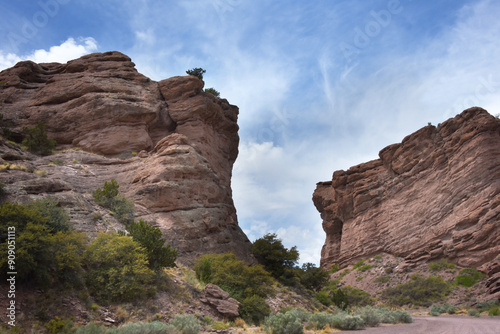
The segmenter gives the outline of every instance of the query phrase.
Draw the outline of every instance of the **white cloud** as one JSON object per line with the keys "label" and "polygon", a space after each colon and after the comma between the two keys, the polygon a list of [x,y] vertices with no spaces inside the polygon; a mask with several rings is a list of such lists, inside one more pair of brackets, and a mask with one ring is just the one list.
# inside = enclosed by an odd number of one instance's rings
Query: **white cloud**
{"label": "white cloud", "polygon": [[37,63],[45,63],[54,62],[65,63],[70,60],[78,58],[86,54],[97,51],[97,41],[91,37],[87,37],[85,38],[79,38],[76,42],[74,38],[69,38],[60,45],[50,47],[48,51],[43,49],[37,50],[30,54],[20,56],[12,53],[4,54],[0,49],[0,70],[13,66],[18,62],[24,60],[31,60]]}

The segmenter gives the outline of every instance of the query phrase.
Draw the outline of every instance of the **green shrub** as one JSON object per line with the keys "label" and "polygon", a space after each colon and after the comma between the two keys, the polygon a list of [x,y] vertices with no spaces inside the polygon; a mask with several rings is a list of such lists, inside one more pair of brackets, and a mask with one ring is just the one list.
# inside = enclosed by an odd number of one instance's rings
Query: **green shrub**
{"label": "green shrub", "polygon": [[381,321],[379,313],[376,308],[369,306],[365,306],[367,307],[359,308],[354,310],[354,314],[355,314],[361,317],[367,327],[375,327],[379,325]]}
{"label": "green shrub", "polygon": [[346,287],[341,288],[347,299],[350,306],[365,306],[372,305],[374,304],[374,300],[369,293],[361,289],[355,288],[350,286],[346,286]]}
{"label": "green shrub", "polygon": [[248,266],[242,261],[238,260],[233,253],[225,253],[223,254],[207,254],[200,257],[195,264],[195,270],[197,278],[204,283],[213,283],[229,293],[234,298],[241,302],[243,299],[257,295],[265,298],[272,290],[271,286],[274,281],[261,265]]}
{"label": "green shrub", "polygon": [[290,311],[285,313],[279,313],[271,315],[266,318],[264,322],[264,329],[266,333],[271,334],[304,334],[304,327],[300,319],[293,313]]}
{"label": "green shrub", "polygon": [[474,310],[469,310],[468,313],[469,316],[480,317],[480,313],[476,310],[472,309]]}
{"label": "green shrub", "polygon": [[414,321],[408,312],[403,310],[391,310],[386,308],[380,307],[376,309],[378,313],[380,322],[383,323],[389,324],[404,323],[410,323]]}
{"label": "green shrub", "polygon": [[384,284],[390,281],[390,276],[386,275],[382,275],[384,276],[377,277],[374,281],[379,284]]}
{"label": "green shrub", "polygon": [[428,266],[431,271],[435,271],[452,270],[456,269],[456,265],[447,261],[446,259],[440,259],[439,261],[431,263]]}
{"label": "green shrub", "polygon": [[321,291],[315,294],[315,298],[322,304],[326,306],[328,306],[332,305],[332,302],[327,291]]}
{"label": "green shrub", "polygon": [[204,91],[207,93],[211,94],[217,97],[220,97],[220,92],[213,88],[206,88]]}
{"label": "green shrub", "polygon": [[105,334],[106,330],[105,327],[100,326],[93,322],[90,323],[84,326],[78,327],[75,333],[76,334]]}
{"label": "green shrub", "polygon": [[132,238],[145,248],[150,268],[154,270],[158,270],[163,267],[174,267],[177,255],[177,251],[170,248],[170,245],[164,246],[165,242],[162,238],[162,234],[159,228],[153,227],[141,219],[139,222],[131,222],[127,227],[128,230]]}
{"label": "green shrub", "polygon": [[158,321],[154,321],[150,323],[141,322],[131,323],[127,323],[120,327],[116,328],[109,329],[104,333],[109,334],[170,334],[175,334],[176,332],[175,328],[171,325],[167,325]]}
{"label": "green shrub", "polygon": [[311,315],[310,321],[313,325],[316,330],[321,330],[325,328],[326,326],[330,326],[333,322],[333,315],[329,313],[323,312],[318,312],[320,313],[315,313]]}
{"label": "green shrub", "polygon": [[365,328],[366,326],[363,320],[360,316],[356,315],[351,315],[344,312],[340,312],[336,314],[335,314],[332,321],[333,321],[332,325],[336,328],[343,330],[360,330]]}
{"label": "green shrub", "polygon": [[500,314],[500,309],[499,307],[495,307],[495,308],[490,309],[488,313],[489,316],[499,316]]}
{"label": "green shrub", "polygon": [[239,309],[240,316],[247,322],[257,325],[261,323],[271,312],[271,310],[269,306],[266,302],[265,298],[261,297],[262,296],[253,295],[242,300]]}
{"label": "green shrub", "polygon": [[49,210],[48,217],[43,215],[39,210],[48,207],[43,205],[21,205],[5,202],[0,207],[0,264],[3,273],[7,273],[8,259],[8,227],[15,227],[16,243],[16,263],[17,279],[22,283],[28,283],[43,287],[53,284],[62,284],[76,285],[80,284],[82,257],[85,239],[83,234],[71,232],[59,231],[65,224],[58,225],[58,215],[51,214],[59,210]]}
{"label": "green shrub", "polygon": [[344,292],[344,290],[339,288],[334,290],[330,292],[330,297],[332,304],[333,304],[337,307],[342,310],[346,310],[349,305],[349,300],[347,296]]}
{"label": "green shrub", "polygon": [[410,304],[418,306],[422,306],[429,307],[432,303],[442,299],[451,292],[451,286],[440,277],[431,276],[426,278],[417,275],[411,276],[411,281],[392,288],[385,289],[382,293],[382,297],[385,298],[390,305],[402,306]]}
{"label": "green shrub", "polygon": [[154,272],[148,268],[147,258],[142,247],[131,238],[124,236],[120,236],[115,233],[100,233],[96,239],[88,246],[84,254],[84,261],[87,268],[86,281],[89,292],[99,300],[104,301],[132,301],[148,295],[154,295],[154,289],[152,285],[154,277]]}
{"label": "green shrub", "polygon": [[334,273],[340,270],[339,266],[337,264],[333,264],[330,269],[330,271],[329,269],[330,273]]}
{"label": "green shrub", "polygon": [[57,316],[56,317],[44,325],[48,333],[58,334],[73,333],[73,321],[69,320],[65,320],[60,318]]}
{"label": "green shrub", "polygon": [[103,189],[99,188],[92,194],[96,203],[110,210],[112,215],[119,221],[124,224],[128,224],[132,222],[134,218],[134,205],[132,201],[128,200],[124,197],[119,195],[119,186],[116,180],[112,179],[110,181],[106,181],[103,187]]}
{"label": "green shrub", "polygon": [[481,312],[483,312],[491,310],[493,308],[498,307],[498,306],[500,303],[498,300],[493,300],[491,301],[479,302],[476,304],[476,308]]}
{"label": "green shrub", "polygon": [[26,136],[22,142],[23,146],[24,144],[30,152],[41,155],[51,155],[52,151],[56,146],[56,141],[48,139],[46,132],[47,127],[44,122],[40,122],[33,128],[23,128],[23,134]]}
{"label": "green shrub", "polygon": [[190,70],[188,70],[185,72],[189,75],[195,76],[201,80],[203,80],[203,74],[207,71],[202,68],[194,68]]}
{"label": "green shrub", "polygon": [[477,282],[486,278],[486,275],[483,273],[474,268],[465,268],[459,272],[459,277],[458,275],[455,279],[456,284],[461,286],[470,287],[476,284]]}
{"label": "green shrub", "polygon": [[70,230],[70,221],[69,217],[63,208],[58,205],[60,203],[49,197],[44,198],[44,199],[31,202],[26,206],[29,208],[38,211],[41,215],[47,218],[45,225],[53,232],[63,231],[64,232]]}
{"label": "green shrub", "polygon": [[357,269],[365,265],[366,260],[361,260],[357,262],[356,262],[353,267],[353,269]]}
{"label": "green shrub", "polygon": [[170,322],[180,334],[197,334],[200,330],[200,325],[198,320],[192,315],[176,315]]}

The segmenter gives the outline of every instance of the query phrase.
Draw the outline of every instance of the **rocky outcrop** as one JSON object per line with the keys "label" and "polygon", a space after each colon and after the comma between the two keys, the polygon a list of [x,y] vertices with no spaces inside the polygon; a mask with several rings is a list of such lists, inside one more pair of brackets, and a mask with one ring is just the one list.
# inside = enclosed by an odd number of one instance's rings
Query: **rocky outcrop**
{"label": "rocky outcrop", "polygon": [[252,261],[249,241],[239,227],[232,199],[231,182],[232,167],[238,153],[238,107],[203,91],[204,82],[193,76],[176,77],[156,82],[137,72],[129,57],[118,52],[108,52],[88,55],[64,64],[53,63],[41,64],[25,61],[0,73],[0,112],[3,116],[1,127],[8,129],[10,139],[21,141],[23,127],[32,127],[41,121],[47,124],[48,137],[56,140],[59,153],[46,157],[30,155],[5,138],[0,141],[0,164],[22,164],[27,170],[11,168],[0,174],[10,200],[21,202],[48,195],[54,196],[69,209],[73,222],[78,229],[88,232],[121,228],[106,211],[96,206],[90,193],[113,177],[120,185],[120,193],[134,202],[137,218],[144,218],[161,229],[167,242],[177,249],[181,263],[191,265],[197,256],[204,253],[233,251],[241,259]]}
{"label": "rocky outcrop", "polygon": [[475,267],[492,262],[500,252],[500,121],[480,108],[471,108],[435,127],[430,125],[421,129],[405,138],[401,143],[389,146],[380,151],[379,159],[355,166],[346,171],[341,170],[334,173],[331,181],[318,183],[313,196],[314,203],[321,215],[326,236],[326,240],[322,250],[321,265],[326,268],[335,263],[342,265],[380,253],[387,253],[404,258],[409,265],[441,258],[446,258],[464,267]]}
{"label": "rocky outcrop", "polygon": [[240,303],[234,299],[229,297],[229,293],[223,290],[219,287],[213,284],[207,284],[205,288],[200,297],[200,301],[213,307],[218,313],[227,318],[233,319],[239,316],[239,310]]}

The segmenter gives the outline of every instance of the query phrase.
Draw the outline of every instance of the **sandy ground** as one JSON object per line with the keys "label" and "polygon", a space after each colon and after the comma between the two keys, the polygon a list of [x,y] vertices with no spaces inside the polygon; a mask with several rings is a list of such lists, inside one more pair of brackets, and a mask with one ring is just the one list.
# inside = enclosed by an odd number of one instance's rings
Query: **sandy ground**
{"label": "sandy ground", "polygon": [[377,334],[435,334],[433,333],[445,334],[500,334],[500,317],[486,317],[476,318],[468,316],[440,316],[438,317],[413,317],[414,321],[412,324],[395,325],[372,328],[360,331],[343,331],[338,333],[354,333]]}

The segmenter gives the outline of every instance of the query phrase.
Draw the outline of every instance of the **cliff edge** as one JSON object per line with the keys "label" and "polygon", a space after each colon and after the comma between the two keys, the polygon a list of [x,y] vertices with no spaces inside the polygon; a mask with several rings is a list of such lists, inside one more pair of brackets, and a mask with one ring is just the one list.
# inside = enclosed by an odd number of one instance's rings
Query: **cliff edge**
{"label": "cliff edge", "polygon": [[436,127],[429,125],[406,137],[401,143],[388,146],[380,151],[378,159],[352,167],[346,171],[341,170],[333,173],[332,181],[318,183],[312,199],[322,218],[326,239],[321,256],[321,265],[326,268],[336,264],[343,265],[380,253],[387,253],[404,258],[408,266],[443,258],[465,267],[481,267],[490,277],[490,293],[500,293],[500,223],[500,121],[483,109],[475,107],[466,110]]}
{"label": "cliff edge", "polygon": [[[121,194],[134,202],[137,219],[143,218],[162,229],[166,242],[178,250],[178,259],[185,264],[192,264],[196,257],[204,253],[233,251],[241,259],[251,261],[249,241],[238,225],[231,189],[232,166],[238,154],[238,107],[203,91],[204,82],[193,76],[175,77],[156,82],[138,73],[130,57],[118,52],[90,54],[64,64],[54,63],[39,64],[29,61],[20,62],[13,67],[0,72],[0,107],[3,129],[8,129],[10,142],[5,138],[0,139],[0,165],[16,165],[24,168],[9,168],[0,173],[9,200],[21,203],[49,195],[54,197],[68,209],[76,229],[90,233],[124,228],[93,202],[91,193],[113,177],[119,182]],[[46,123],[48,137],[57,141],[57,154],[41,157],[27,153],[14,144],[23,138],[22,128],[34,127],[39,122]]]}

